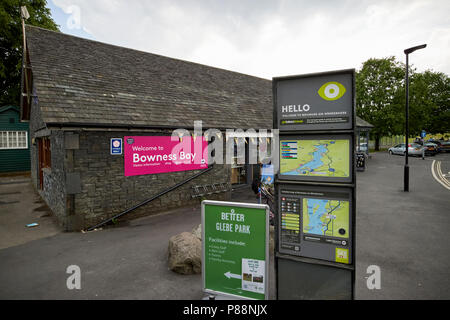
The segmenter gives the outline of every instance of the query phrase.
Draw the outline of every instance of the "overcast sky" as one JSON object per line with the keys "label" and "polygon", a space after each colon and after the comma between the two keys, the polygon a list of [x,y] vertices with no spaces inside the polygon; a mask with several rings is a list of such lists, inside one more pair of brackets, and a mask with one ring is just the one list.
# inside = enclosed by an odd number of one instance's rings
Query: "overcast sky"
{"label": "overcast sky", "polygon": [[99,41],[226,69],[269,79],[273,77],[350,68],[359,69],[364,61],[372,57],[395,56],[404,63],[403,49],[425,43],[428,48],[412,53],[409,61],[420,71],[431,69],[450,74],[450,1],[446,0],[329,1],[299,0],[178,0],[174,1],[154,0],[48,0],[52,15],[62,32]]}

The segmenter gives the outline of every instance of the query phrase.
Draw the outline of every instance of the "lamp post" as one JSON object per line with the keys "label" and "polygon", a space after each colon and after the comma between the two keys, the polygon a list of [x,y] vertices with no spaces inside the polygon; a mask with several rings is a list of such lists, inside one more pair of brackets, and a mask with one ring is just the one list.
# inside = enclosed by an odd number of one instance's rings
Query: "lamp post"
{"label": "lamp post", "polygon": [[408,141],[409,133],[409,78],[408,73],[409,75],[408,67],[409,69],[408,62],[409,54],[417,50],[425,48],[426,44],[413,47],[404,50],[406,57],[406,73],[405,77],[406,91],[406,95],[405,114],[406,118],[405,147],[405,155],[404,178],[404,191],[407,192],[409,191],[409,172],[408,157],[409,145]]}

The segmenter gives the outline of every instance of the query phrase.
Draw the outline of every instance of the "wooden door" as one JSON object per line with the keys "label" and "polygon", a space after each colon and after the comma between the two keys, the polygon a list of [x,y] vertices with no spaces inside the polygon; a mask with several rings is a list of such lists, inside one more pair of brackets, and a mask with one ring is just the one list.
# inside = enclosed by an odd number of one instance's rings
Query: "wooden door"
{"label": "wooden door", "polygon": [[42,170],[44,166],[44,145],[42,137],[37,139],[38,151],[38,162],[39,182],[39,189],[42,190],[43,190],[43,172]]}
{"label": "wooden door", "polygon": [[43,168],[50,168],[51,166],[50,140],[47,136],[43,138],[39,138],[37,139],[38,147],[38,159],[39,181],[39,186],[40,190],[43,190]]}

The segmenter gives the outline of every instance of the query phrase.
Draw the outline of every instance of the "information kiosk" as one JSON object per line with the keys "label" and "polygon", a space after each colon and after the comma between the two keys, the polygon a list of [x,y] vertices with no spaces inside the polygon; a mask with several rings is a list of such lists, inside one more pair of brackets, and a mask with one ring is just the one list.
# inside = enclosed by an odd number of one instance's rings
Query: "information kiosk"
{"label": "information kiosk", "polygon": [[273,78],[274,128],[279,130],[279,167],[275,176],[275,197],[277,201],[275,261],[276,265],[277,299],[354,299],[355,263],[355,149],[355,70],[351,69],[331,72]]}

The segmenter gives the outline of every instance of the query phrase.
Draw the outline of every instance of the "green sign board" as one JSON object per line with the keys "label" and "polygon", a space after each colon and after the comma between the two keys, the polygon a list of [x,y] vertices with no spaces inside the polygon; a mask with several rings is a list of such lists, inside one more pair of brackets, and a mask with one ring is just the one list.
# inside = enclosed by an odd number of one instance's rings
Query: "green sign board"
{"label": "green sign board", "polygon": [[252,299],[268,299],[268,290],[269,276],[268,272],[269,256],[268,248],[269,234],[269,209],[267,205],[204,200],[202,204],[202,248],[203,258],[202,262],[203,290],[208,293],[231,296],[235,298]]}

